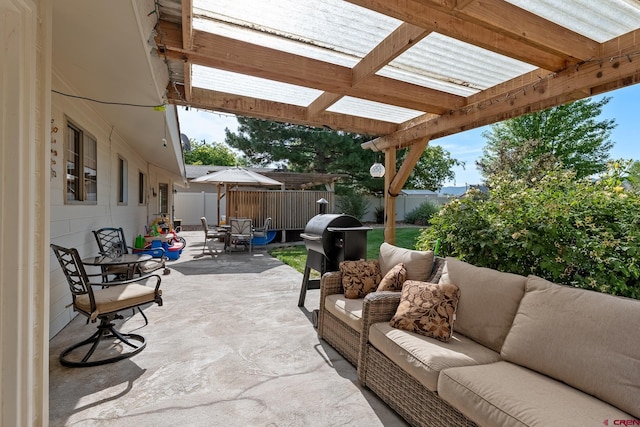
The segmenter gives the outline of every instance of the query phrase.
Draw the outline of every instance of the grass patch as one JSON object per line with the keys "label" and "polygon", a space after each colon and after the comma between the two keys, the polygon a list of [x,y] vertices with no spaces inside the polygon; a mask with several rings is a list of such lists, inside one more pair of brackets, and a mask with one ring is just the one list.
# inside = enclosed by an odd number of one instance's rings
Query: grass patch
{"label": "grass patch", "polygon": [[[269,254],[294,268],[301,273],[304,273],[304,269],[306,264],[306,247],[303,245],[294,245],[292,246],[276,248],[269,251]],[[401,228],[396,228],[396,246],[410,249],[414,249],[416,241],[421,229],[416,227],[405,227]],[[384,230],[379,227],[368,232],[367,239],[367,259],[377,259],[379,255],[379,250],[380,246],[384,240]],[[311,278],[318,278],[319,274],[312,269],[311,274]]]}

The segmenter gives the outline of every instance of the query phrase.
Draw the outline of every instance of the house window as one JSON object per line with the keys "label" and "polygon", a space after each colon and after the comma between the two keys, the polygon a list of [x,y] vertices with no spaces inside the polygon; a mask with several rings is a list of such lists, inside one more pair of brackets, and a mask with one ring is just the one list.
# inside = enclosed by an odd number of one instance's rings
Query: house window
{"label": "house window", "polygon": [[66,173],[66,203],[75,203],[80,202],[90,204],[95,204],[97,200],[97,144],[95,139],[80,128],[69,122],[68,121],[65,149]]}
{"label": "house window", "polygon": [[138,188],[138,203],[141,204],[145,204],[146,202],[146,178],[144,173],[140,172],[139,171]]}
{"label": "house window", "polygon": [[165,214],[163,215],[168,215],[169,211],[168,210],[168,196],[169,192],[168,187],[169,189],[168,184],[164,183],[159,183],[159,203],[160,213]]}
{"label": "house window", "polygon": [[118,156],[118,204],[126,205],[128,202],[128,161]]}

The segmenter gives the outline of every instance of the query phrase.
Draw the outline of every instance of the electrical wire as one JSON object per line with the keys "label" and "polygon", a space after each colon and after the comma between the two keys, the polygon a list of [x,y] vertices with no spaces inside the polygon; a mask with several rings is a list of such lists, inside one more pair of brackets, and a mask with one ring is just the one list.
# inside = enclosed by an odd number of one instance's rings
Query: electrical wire
{"label": "electrical wire", "polygon": [[94,102],[102,104],[111,105],[127,106],[134,107],[146,108],[163,109],[165,108],[165,104],[150,105],[130,103],[118,102],[105,101],[92,98],[75,95],[66,93],[52,89],[52,92],[64,96]]}

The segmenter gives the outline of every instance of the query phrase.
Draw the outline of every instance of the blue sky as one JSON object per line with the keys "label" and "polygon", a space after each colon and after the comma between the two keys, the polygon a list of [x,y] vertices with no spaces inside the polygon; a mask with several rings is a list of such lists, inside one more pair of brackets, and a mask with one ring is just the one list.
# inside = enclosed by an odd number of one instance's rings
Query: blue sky
{"label": "blue sky", "polygon": [[[615,144],[611,152],[611,157],[615,159],[621,158],[626,159],[640,160],[640,145],[638,140],[640,132],[640,84],[607,93],[612,99],[604,108],[601,117],[603,119],[615,119],[617,126],[612,132],[611,139]],[[431,145],[440,145],[451,153],[452,157],[466,163],[465,169],[455,168],[456,177],[454,182],[445,183],[446,186],[451,185],[461,186],[480,183],[481,178],[475,166],[475,162],[482,154],[482,150],[486,142],[481,134],[490,127],[483,127],[431,141]],[[224,142],[225,136],[224,129],[228,128],[234,132],[237,128],[237,122],[234,116],[227,114],[190,109],[188,112],[179,107],[179,116],[181,129],[189,138],[198,141],[204,140],[209,143],[214,142]],[[595,98],[600,99],[604,94]]]}

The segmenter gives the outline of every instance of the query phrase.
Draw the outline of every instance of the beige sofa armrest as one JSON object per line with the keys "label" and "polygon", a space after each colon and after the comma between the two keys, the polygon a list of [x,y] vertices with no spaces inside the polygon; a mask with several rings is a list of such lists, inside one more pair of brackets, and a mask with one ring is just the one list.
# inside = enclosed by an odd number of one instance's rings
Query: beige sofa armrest
{"label": "beige sofa armrest", "polygon": [[374,292],[369,294],[364,298],[362,314],[362,329],[360,337],[360,347],[358,365],[358,380],[362,385],[366,385],[366,358],[369,330],[370,326],[375,323],[390,321],[396,311],[400,301],[401,296],[401,292],[393,292],[384,291],[380,292]]}
{"label": "beige sofa armrest", "polygon": [[323,336],[325,305],[326,296],[345,292],[342,286],[341,274],[340,271],[326,272],[321,278],[320,287],[320,296],[318,318],[318,334],[321,339]]}

